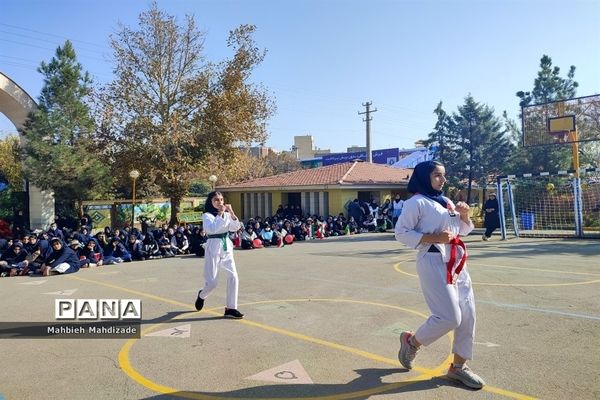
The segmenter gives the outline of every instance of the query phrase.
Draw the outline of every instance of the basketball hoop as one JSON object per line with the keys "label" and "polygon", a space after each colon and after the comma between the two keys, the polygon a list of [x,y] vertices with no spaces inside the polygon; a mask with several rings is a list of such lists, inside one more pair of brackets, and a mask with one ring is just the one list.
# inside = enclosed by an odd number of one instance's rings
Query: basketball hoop
{"label": "basketball hoop", "polygon": [[570,132],[568,131],[559,131],[555,132],[548,132],[550,135],[554,137],[554,143],[568,143],[569,141],[569,136]]}
{"label": "basketball hoop", "polygon": [[567,143],[571,142],[570,133],[576,131],[575,115],[565,115],[567,116],[549,117],[547,120],[547,128],[550,135],[554,137],[554,143]]}

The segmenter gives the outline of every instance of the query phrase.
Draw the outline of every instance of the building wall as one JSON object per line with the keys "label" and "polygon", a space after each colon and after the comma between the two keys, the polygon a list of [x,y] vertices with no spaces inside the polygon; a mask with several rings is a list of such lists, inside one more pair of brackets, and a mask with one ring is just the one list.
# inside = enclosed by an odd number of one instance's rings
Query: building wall
{"label": "building wall", "polygon": [[312,135],[306,135],[302,136],[294,136],[294,145],[297,150],[298,160],[314,158],[314,146],[313,139]]}
{"label": "building wall", "polygon": [[342,212],[347,217],[347,205],[356,198],[360,198],[359,191],[363,197],[368,194],[379,199],[379,204],[383,203],[387,199],[392,199],[395,193],[399,192],[403,195],[403,199],[407,199],[405,188],[397,191],[388,189],[380,190],[335,189],[319,190],[311,189],[313,190],[281,191],[268,191],[238,192],[224,193],[226,201],[230,203],[240,218],[245,221],[251,218],[258,216],[265,217],[274,215],[279,205],[285,205],[282,200],[284,193],[300,193],[300,203],[304,214],[315,214],[324,216],[331,215],[335,216]]}

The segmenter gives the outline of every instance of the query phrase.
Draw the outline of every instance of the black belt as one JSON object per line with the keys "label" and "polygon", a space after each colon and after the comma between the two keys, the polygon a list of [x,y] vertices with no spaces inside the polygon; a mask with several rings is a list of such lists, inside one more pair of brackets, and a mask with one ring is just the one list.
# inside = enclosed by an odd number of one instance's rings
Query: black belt
{"label": "black belt", "polygon": [[435,245],[431,245],[429,249],[428,248],[428,252],[436,253],[440,253],[440,251]]}

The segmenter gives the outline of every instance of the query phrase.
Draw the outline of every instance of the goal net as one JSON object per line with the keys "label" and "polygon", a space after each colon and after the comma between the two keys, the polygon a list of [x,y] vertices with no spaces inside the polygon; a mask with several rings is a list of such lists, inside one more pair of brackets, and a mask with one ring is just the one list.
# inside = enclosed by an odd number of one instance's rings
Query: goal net
{"label": "goal net", "polygon": [[600,168],[581,170],[578,178],[574,171],[562,171],[555,174],[543,173],[501,176],[497,178],[498,199],[500,204],[501,233],[503,240],[510,236],[523,237],[600,237]]}

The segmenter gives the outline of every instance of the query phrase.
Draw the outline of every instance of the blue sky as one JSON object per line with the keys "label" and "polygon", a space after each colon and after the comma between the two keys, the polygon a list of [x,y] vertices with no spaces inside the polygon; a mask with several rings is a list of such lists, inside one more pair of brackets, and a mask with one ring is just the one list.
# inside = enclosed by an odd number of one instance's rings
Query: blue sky
{"label": "blue sky", "polygon": [[[230,55],[225,45],[228,32],[241,24],[255,24],[258,29],[255,38],[259,46],[268,49],[267,57],[253,75],[253,81],[262,83],[276,100],[278,111],[269,124],[270,137],[266,144],[280,150],[290,149],[294,135],[313,135],[315,147],[340,152],[352,145],[365,145],[365,125],[358,113],[364,110],[363,103],[370,100],[378,111],[372,115],[372,145],[374,149],[397,147],[410,149],[416,140],[425,139],[435,124],[434,108],[441,100],[447,113],[455,111],[469,93],[478,101],[493,107],[499,116],[505,110],[515,119],[518,113],[517,90],[532,90],[542,54],[549,55],[564,77],[570,65],[575,65],[579,96],[600,94],[600,0],[549,1],[535,0],[523,1],[443,0],[399,1],[383,0],[361,1],[323,0],[319,1],[279,0],[169,0],[158,2],[160,8],[182,18],[187,13],[194,14],[200,28],[206,32],[206,56],[212,60],[220,60]],[[0,12],[0,69],[37,99],[44,81],[36,69],[40,62],[50,60],[58,46],[68,39],[73,42],[80,61],[99,84],[111,80],[111,51],[107,38],[122,24],[136,27],[139,13],[149,8],[150,1],[97,0],[3,0]],[[6,118],[0,116],[0,137],[15,129]]]}

